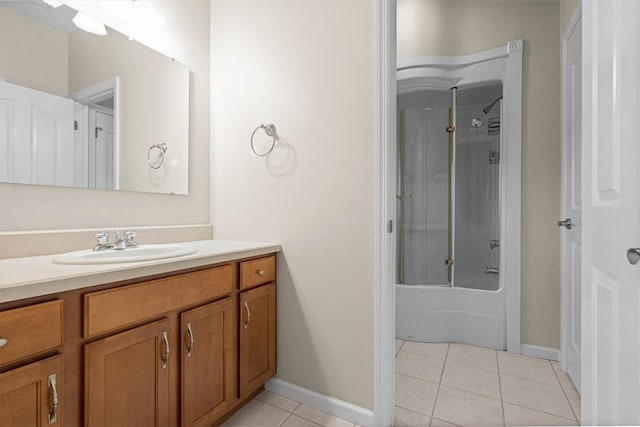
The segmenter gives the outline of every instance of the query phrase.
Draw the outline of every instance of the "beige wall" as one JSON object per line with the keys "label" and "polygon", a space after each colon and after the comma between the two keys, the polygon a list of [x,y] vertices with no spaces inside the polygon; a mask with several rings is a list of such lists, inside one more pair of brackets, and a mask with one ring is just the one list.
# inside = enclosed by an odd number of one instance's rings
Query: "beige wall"
{"label": "beige wall", "polygon": [[[16,253],[13,248],[22,245],[6,244],[7,239],[14,243],[22,231],[34,230],[109,229],[127,227],[209,224],[210,195],[209,172],[210,120],[210,75],[209,0],[181,0],[180,2],[170,1],[152,1],[167,20],[161,30],[163,52],[188,66],[192,70],[190,88],[190,145],[189,196],[174,196],[120,191],[120,192],[10,184],[0,184],[0,257],[4,258],[12,256]],[[41,239],[34,251],[61,252],[57,242],[65,239],[65,233],[58,232]],[[91,230],[87,230],[87,240],[79,243],[77,249],[86,248],[92,244]],[[139,233],[139,241],[144,242],[151,238],[152,231]],[[211,236],[210,229],[203,228],[200,237],[207,238]],[[180,229],[171,235],[174,240],[181,235]]]}
{"label": "beige wall", "polygon": [[560,33],[561,37],[563,36],[565,31],[573,16],[579,4],[579,0],[560,0]]}
{"label": "beige wall", "polygon": [[[373,408],[373,160],[375,117],[374,2],[366,0],[267,0],[257,1],[213,0],[212,17],[212,214],[216,238],[276,241],[284,247],[278,263],[278,378],[366,408]],[[282,143],[268,159],[253,156],[249,148],[251,133],[259,123],[275,123]]]}
{"label": "beige wall", "polygon": [[[6,78],[9,82],[65,97],[68,95],[67,79],[68,63],[68,37],[66,33],[59,31],[5,7],[0,3],[0,77]],[[21,38],[15,35],[22,34]]]}
{"label": "beige wall", "polygon": [[[119,189],[129,190],[184,194],[188,193],[189,85],[189,70],[183,65],[109,28],[107,36],[98,36],[82,31],[75,31],[69,35],[69,94],[74,93],[118,75],[120,88],[119,111],[120,123],[119,142]],[[168,148],[164,162],[157,171],[146,165],[149,146],[167,142]]]}
{"label": "beige wall", "polygon": [[522,342],[559,349],[560,341],[560,233],[555,224],[561,213],[561,144],[560,39],[558,35],[560,7],[557,0],[486,1],[481,0],[398,0],[398,58],[430,55],[456,55],[467,54],[504,45],[510,39],[523,38],[525,42],[523,61],[523,92],[522,237]]}

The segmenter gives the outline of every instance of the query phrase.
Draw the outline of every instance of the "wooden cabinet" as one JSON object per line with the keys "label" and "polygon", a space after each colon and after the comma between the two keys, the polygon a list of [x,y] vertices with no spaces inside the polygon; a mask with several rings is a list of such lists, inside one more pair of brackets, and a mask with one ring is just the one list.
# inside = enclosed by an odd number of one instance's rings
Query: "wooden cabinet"
{"label": "wooden cabinet", "polygon": [[276,363],[275,314],[275,284],[271,283],[240,293],[241,316],[240,335],[240,396],[245,397],[263,385],[265,381],[275,374]]}
{"label": "wooden cabinet", "polygon": [[169,345],[169,321],[165,319],[108,337],[92,343],[85,345],[85,426],[164,426],[169,424],[169,359],[171,352]]}
{"label": "wooden cabinet", "polygon": [[232,358],[233,335],[232,302],[230,298],[181,313],[181,334],[183,342],[181,353],[182,383],[181,403],[182,413],[182,426],[209,426],[223,416],[231,406],[233,398],[233,386],[235,370]]}
{"label": "wooden cabinet", "polygon": [[103,426],[217,426],[257,393],[267,379],[275,374],[275,255],[229,261],[215,265],[155,276],[148,279],[107,284],[59,293],[54,301],[48,296],[12,302],[0,316],[0,353],[0,426],[32,426],[49,425],[49,416],[56,413],[50,424],[61,426],[63,417],[68,425]]}
{"label": "wooden cabinet", "polygon": [[[61,355],[45,358],[58,351],[63,343],[63,304],[61,299],[37,304],[33,304],[0,312],[0,366],[10,369],[0,375],[0,426],[62,426],[63,398],[63,361]],[[33,361],[39,357],[44,360]],[[24,366],[17,367],[21,362]]]}
{"label": "wooden cabinet", "polygon": [[0,366],[13,362],[54,349],[62,345],[63,335],[63,303],[60,299],[39,304],[35,304],[0,312],[0,339],[6,340],[0,348]]}
{"label": "wooden cabinet", "polygon": [[58,355],[8,371],[0,375],[0,425],[4,427],[43,426],[61,426],[63,409],[61,396],[63,392],[62,369],[62,356]]}

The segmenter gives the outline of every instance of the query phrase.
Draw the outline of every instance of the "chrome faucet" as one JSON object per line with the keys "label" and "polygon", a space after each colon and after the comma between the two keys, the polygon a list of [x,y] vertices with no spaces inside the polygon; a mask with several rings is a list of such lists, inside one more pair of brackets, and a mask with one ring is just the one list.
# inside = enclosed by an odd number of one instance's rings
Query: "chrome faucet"
{"label": "chrome faucet", "polygon": [[93,236],[97,239],[97,243],[93,250],[94,251],[101,251],[113,249],[114,250],[123,250],[127,248],[135,248],[139,246],[134,240],[137,234],[135,231],[128,230],[121,236],[117,230],[115,233],[115,242],[109,242],[109,238],[110,236],[108,232],[103,232],[97,233]]}
{"label": "chrome faucet", "polygon": [[97,244],[96,245],[93,249],[93,251],[100,251],[112,249],[114,248],[114,244],[109,242],[109,233],[107,232],[99,232],[94,235],[94,236],[97,240]]}
{"label": "chrome faucet", "polygon": [[138,243],[134,240],[137,235],[137,232],[129,230],[127,230],[122,236],[116,231],[115,243],[113,249],[118,250],[123,250],[127,248],[134,248],[138,247]]}

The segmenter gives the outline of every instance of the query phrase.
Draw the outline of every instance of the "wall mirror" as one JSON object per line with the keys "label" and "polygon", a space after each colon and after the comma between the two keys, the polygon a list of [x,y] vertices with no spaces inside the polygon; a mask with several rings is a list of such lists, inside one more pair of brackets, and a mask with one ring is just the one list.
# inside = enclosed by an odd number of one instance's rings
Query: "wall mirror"
{"label": "wall mirror", "polygon": [[59,2],[50,0],[0,1],[0,182],[175,194],[188,194],[189,126],[189,71],[187,67]]}

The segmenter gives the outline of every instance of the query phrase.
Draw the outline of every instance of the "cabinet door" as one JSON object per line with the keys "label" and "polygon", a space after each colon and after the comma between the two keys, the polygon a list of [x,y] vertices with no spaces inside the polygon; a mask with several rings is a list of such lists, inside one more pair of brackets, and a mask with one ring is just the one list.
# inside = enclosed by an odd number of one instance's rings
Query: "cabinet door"
{"label": "cabinet door", "polygon": [[85,345],[85,425],[90,426],[159,426],[168,424],[169,410],[169,357],[170,353],[168,336],[169,321],[165,319],[108,337],[92,343]]}
{"label": "cabinet door", "polygon": [[276,351],[275,328],[275,284],[271,283],[251,290],[245,291],[240,294],[240,382],[240,396],[244,397],[262,386],[266,380],[275,374]]}
{"label": "cabinet door", "polygon": [[62,356],[58,355],[50,358],[8,371],[0,375],[0,426],[6,427],[11,426],[62,426]]}
{"label": "cabinet door", "polygon": [[227,411],[233,391],[233,383],[235,376],[234,365],[232,359],[233,331],[231,298],[219,301],[185,312],[181,314],[182,346],[181,350],[182,382],[182,426],[211,425]]}

